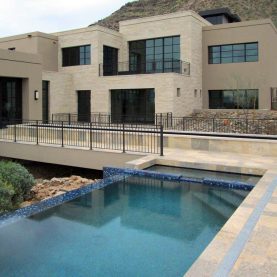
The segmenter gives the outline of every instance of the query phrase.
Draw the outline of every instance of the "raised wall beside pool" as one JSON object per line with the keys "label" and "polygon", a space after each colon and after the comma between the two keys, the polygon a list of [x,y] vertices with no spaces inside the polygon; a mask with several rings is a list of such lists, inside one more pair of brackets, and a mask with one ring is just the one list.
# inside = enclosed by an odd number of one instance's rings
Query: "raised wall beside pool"
{"label": "raised wall beside pool", "polygon": [[267,156],[277,156],[277,140],[259,139],[235,138],[217,137],[199,136],[185,135],[187,136],[175,135],[165,135],[164,140],[164,147],[171,148],[187,150],[201,150],[205,151],[226,152],[230,152],[243,154],[247,154]]}
{"label": "raised wall beside pool", "polygon": [[106,165],[120,167],[124,166],[126,162],[143,157],[145,155],[139,154],[121,153],[117,151],[93,150],[57,146],[26,144],[22,143],[4,142],[0,141],[0,156],[4,157],[28,160],[49,163],[64,165],[69,166],[79,167],[91,169],[102,170],[103,166]]}

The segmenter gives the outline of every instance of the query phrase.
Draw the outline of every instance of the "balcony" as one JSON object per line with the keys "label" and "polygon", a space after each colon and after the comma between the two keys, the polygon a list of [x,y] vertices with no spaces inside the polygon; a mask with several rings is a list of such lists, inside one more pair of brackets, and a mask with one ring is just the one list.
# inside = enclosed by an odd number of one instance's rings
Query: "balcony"
{"label": "balcony", "polygon": [[168,73],[176,73],[188,76],[190,75],[190,63],[184,61],[178,60],[162,60],[160,61],[153,61],[142,63],[140,63],[120,62],[116,64],[99,64],[99,76],[109,76],[126,75],[145,74]]}

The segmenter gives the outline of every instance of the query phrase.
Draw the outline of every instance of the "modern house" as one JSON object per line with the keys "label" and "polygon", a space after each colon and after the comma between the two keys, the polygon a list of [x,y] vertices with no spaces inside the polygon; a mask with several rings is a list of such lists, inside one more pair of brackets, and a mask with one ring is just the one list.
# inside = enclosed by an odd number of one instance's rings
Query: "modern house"
{"label": "modern house", "polygon": [[235,109],[247,107],[253,109],[269,109],[277,108],[275,103],[277,94],[277,30],[270,19],[241,22],[239,17],[230,13],[227,8],[199,13],[188,11],[124,21],[120,22],[118,32],[98,25],[51,34],[35,32],[0,39],[0,73],[0,118],[48,119],[54,113],[77,113],[80,120],[88,120],[90,113],[103,113],[110,114],[113,120],[122,119],[153,122],[155,113],[171,113],[176,116],[186,116],[198,109]]}

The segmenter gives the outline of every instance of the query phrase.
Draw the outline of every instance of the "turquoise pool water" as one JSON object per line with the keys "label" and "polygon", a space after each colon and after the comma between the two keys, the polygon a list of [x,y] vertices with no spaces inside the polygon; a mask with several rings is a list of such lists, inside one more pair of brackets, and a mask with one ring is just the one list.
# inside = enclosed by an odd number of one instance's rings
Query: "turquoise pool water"
{"label": "turquoise pool water", "polygon": [[98,277],[127,276],[175,277],[183,275],[197,258],[228,219],[249,192],[190,184],[164,181],[139,177],[129,177],[124,180],[92,192],[81,197],[28,218],[23,219],[0,228],[0,276],[26,276],[30,277],[53,276],[94,276]]}

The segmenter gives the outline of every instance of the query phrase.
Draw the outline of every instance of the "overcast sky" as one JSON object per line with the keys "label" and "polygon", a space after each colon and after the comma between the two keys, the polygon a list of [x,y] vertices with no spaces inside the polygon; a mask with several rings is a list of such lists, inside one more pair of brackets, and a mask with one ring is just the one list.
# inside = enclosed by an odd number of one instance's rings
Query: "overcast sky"
{"label": "overcast sky", "polygon": [[48,32],[54,32],[83,27],[85,27],[92,23],[109,15],[118,9],[127,2],[132,2],[132,0],[0,0],[0,37],[35,31]]}

